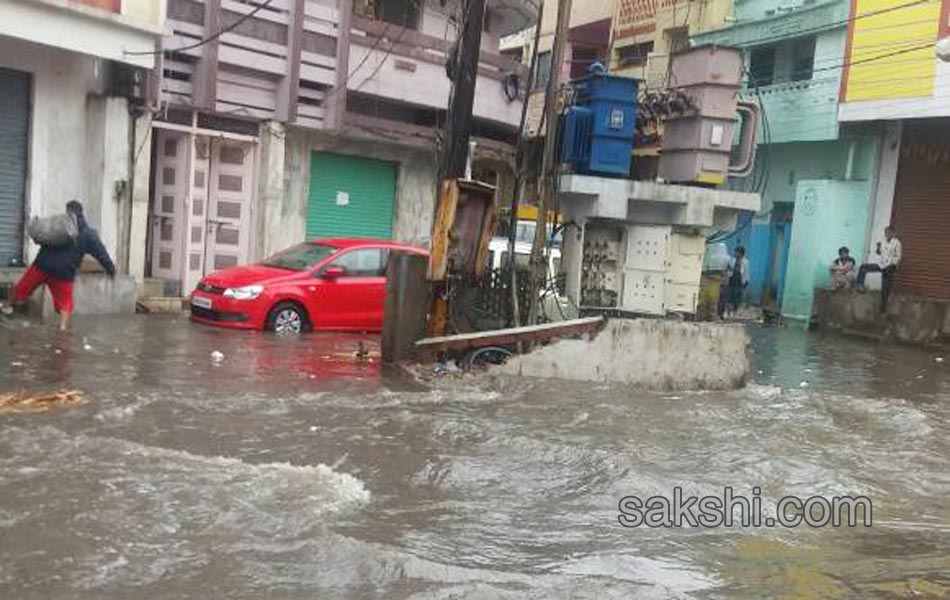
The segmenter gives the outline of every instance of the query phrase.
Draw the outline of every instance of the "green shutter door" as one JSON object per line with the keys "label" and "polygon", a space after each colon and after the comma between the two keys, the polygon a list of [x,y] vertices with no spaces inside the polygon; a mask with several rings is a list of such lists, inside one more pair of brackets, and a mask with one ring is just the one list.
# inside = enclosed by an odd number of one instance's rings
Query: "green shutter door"
{"label": "green shutter door", "polygon": [[330,153],[314,152],[311,159],[310,184],[307,218],[307,239],[329,237],[362,237],[391,239],[396,178],[396,163]]}
{"label": "green shutter door", "polygon": [[19,263],[22,258],[24,214],[28,148],[31,80],[29,74],[0,68],[0,268]]}

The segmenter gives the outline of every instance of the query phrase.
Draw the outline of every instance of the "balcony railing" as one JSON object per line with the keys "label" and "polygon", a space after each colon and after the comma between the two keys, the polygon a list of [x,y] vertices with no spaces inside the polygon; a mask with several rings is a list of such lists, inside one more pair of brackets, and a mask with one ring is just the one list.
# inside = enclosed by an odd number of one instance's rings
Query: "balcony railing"
{"label": "balcony railing", "polygon": [[[445,67],[452,44],[448,40],[371,19],[358,15],[352,15],[347,86],[349,91],[407,103],[419,107],[442,109],[447,107],[451,84],[446,75]],[[480,57],[474,113],[476,117],[516,126],[520,118],[520,98],[511,96],[512,89],[510,84],[506,92],[505,79],[515,75],[522,90],[527,80],[528,69],[520,63],[503,55],[482,50]]]}
{"label": "balcony railing", "polygon": [[[337,82],[337,52],[340,18],[336,0],[274,0],[249,18],[244,18],[257,7],[233,0],[169,0],[168,23],[173,35],[166,39],[162,86],[164,97],[171,104],[257,119],[276,119],[315,128],[324,128],[328,115],[327,106],[328,92]],[[215,32],[242,19],[240,24],[210,43],[191,48]]]}
{"label": "balcony railing", "polygon": [[[274,0],[262,8],[236,0],[168,0],[168,25],[172,35],[163,40],[165,53],[161,82],[162,98],[171,105],[253,119],[273,119],[317,129],[341,125],[341,107],[348,91],[409,105],[445,109],[448,101],[449,85],[444,66],[452,45],[449,41],[354,14],[341,14],[342,0]],[[511,75],[517,75],[523,86],[528,68],[499,54],[482,51],[475,109],[476,116],[506,124],[517,125],[521,107],[518,98],[511,98]],[[238,26],[206,44],[201,41],[237,22]]]}

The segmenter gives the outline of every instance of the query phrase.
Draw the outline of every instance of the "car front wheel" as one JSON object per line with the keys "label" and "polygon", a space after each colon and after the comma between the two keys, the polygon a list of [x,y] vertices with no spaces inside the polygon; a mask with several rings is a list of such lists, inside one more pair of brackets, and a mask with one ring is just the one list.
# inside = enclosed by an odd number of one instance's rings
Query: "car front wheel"
{"label": "car front wheel", "polygon": [[299,305],[289,302],[283,302],[274,306],[269,313],[267,321],[267,329],[279,335],[296,335],[305,331],[307,324],[307,318],[305,312]]}

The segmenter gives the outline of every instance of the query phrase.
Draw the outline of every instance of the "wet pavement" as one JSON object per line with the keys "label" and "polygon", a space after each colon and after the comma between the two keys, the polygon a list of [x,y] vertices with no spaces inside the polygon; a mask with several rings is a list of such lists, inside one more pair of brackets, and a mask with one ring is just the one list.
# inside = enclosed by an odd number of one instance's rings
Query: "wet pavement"
{"label": "wet pavement", "polygon": [[[753,382],[744,390],[726,393],[643,393],[623,387],[481,377],[439,383],[434,390],[379,372],[377,339],[348,335],[308,336],[296,341],[197,326],[175,317],[77,319],[75,332],[63,335],[41,325],[0,320],[0,391],[78,389],[85,402],[32,413],[0,412],[0,599],[287,598],[950,598],[950,362],[937,353],[778,329],[753,328]],[[618,524],[617,503],[624,496],[671,495],[674,485],[701,496],[732,485],[741,494],[760,486],[765,506],[786,495],[867,495],[874,503],[872,528],[729,528],[625,529]]]}

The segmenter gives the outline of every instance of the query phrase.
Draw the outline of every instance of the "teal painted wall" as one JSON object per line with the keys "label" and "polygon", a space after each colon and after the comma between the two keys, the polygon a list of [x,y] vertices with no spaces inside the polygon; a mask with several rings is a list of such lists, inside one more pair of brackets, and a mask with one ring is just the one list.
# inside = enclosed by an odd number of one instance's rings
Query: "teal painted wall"
{"label": "teal painted wall", "polygon": [[776,202],[795,203],[798,184],[804,180],[840,180],[845,178],[848,153],[848,142],[835,140],[823,142],[776,144],[759,148],[759,160],[766,160],[770,166],[767,186],[762,195],[762,202],[759,219],[767,218]]}
{"label": "teal painted wall", "polygon": [[[761,208],[756,218],[760,221],[768,220],[774,204],[778,202],[792,203],[796,201],[798,185],[802,180],[837,180],[866,181],[871,179],[876,171],[877,149],[880,140],[876,133],[872,132],[865,135],[821,142],[798,142],[760,146],[757,160],[769,166],[768,184],[762,194]],[[730,187],[741,190],[746,189],[752,180],[732,180]],[[853,153],[850,175],[848,171],[849,157]]]}
{"label": "teal painted wall", "polygon": [[[768,183],[762,194],[762,205],[751,226],[737,236],[737,242],[749,248],[749,258],[753,266],[749,289],[748,300],[754,304],[760,303],[766,290],[776,283],[776,274],[782,272],[786,259],[784,240],[771,239],[778,234],[772,221],[781,212],[773,210],[776,203],[788,203],[794,205],[792,230],[799,234],[799,243],[807,246],[809,237],[804,230],[812,226],[807,222],[799,225],[798,200],[803,183],[816,180],[848,185],[865,190],[863,211],[866,215],[872,203],[870,190],[877,167],[877,156],[880,138],[876,129],[863,129],[846,131],[847,138],[833,141],[775,144],[760,148],[760,160],[769,165]],[[796,289],[810,289],[827,279],[822,271],[817,279],[800,280],[792,286]],[[749,181],[738,180],[731,182],[735,188],[742,189]],[[861,242],[851,248],[857,256],[865,244]],[[784,285],[780,295],[785,298]],[[830,235],[834,238],[838,235],[831,231]],[[835,250],[842,244],[835,244]]]}
{"label": "teal painted wall", "polygon": [[[838,67],[824,72],[817,69],[841,65],[845,53],[846,29],[840,28],[816,35],[815,62],[815,71],[810,81],[780,83],[760,88],[758,95],[748,90],[745,94],[754,99],[760,99],[769,123],[769,134],[772,143],[835,140],[839,133],[837,116],[841,71]],[[759,128],[759,142],[765,141],[765,128]]]}
{"label": "teal painted wall", "polygon": [[[695,44],[716,43],[749,49],[767,44],[776,46],[775,65],[776,84],[743,90],[743,98],[760,102],[769,129],[767,134],[764,121],[758,132],[759,154],[757,160],[768,169],[768,184],[762,192],[762,206],[747,234],[739,239],[771,255],[758,259],[772,267],[757,275],[753,270],[750,286],[761,292],[768,287],[767,274],[778,271],[777,241],[759,239],[776,233],[770,225],[773,208],[777,202],[795,203],[782,295],[783,315],[808,322],[814,286],[829,283],[827,267],[839,247],[846,244],[858,255],[864,246],[873,182],[877,166],[878,132],[855,126],[841,132],[837,117],[839,93],[847,34],[845,23],[849,15],[850,2],[843,0],[809,3],[793,0],[735,0],[734,23],[725,28],[702,34],[693,40]],[[816,41],[813,78],[806,81],[788,81],[792,66],[792,41],[814,36]],[[751,184],[752,178],[730,182],[731,187],[742,190]]]}
{"label": "teal painted wall", "polygon": [[[746,2],[737,2],[735,7],[736,23],[725,28],[705,33],[693,39],[696,44],[714,43],[749,48],[766,44],[779,46],[776,58],[776,75],[791,71],[790,49],[784,47],[793,39],[811,36],[816,37],[814,71],[812,80],[778,83],[754,89],[747,89],[742,93],[746,99],[761,101],[768,123],[770,133],[766,135],[764,126],[759,128],[759,141],[775,143],[834,140],[838,137],[837,107],[846,40],[846,26],[840,24],[848,18],[849,2],[839,0],[813,5],[799,4],[789,13],[786,9],[793,5],[777,0],[754,0]],[[776,11],[781,5],[783,12]]]}
{"label": "teal painted wall", "polygon": [[798,183],[785,287],[783,295],[782,315],[789,319],[807,325],[810,321],[814,287],[830,284],[828,267],[835,257],[840,246],[848,246],[857,254],[864,245],[869,214],[871,187],[870,182],[851,182],[820,180],[805,180]]}

